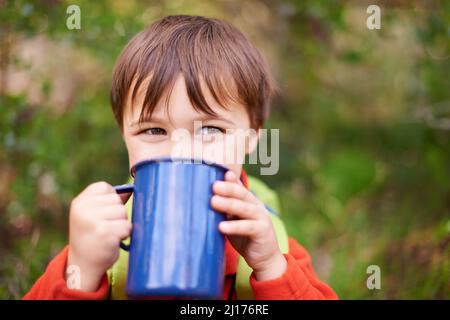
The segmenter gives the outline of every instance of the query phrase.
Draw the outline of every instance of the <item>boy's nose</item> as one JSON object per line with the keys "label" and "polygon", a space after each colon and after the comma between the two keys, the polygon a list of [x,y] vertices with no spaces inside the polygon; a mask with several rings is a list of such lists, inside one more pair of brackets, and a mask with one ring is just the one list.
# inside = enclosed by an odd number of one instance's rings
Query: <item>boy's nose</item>
{"label": "boy's nose", "polygon": [[201,141],[196,141],[193,135],[189,134],[185,134],[179,137],[173,137],[168,152],[168,156],[174,157],[191,158],[202,158],[203,148]]}

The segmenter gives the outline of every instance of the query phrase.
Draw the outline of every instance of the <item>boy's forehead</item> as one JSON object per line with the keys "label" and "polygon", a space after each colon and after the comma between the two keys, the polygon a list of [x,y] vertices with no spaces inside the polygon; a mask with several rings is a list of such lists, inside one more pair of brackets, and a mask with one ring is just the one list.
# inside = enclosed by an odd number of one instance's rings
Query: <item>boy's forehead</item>
{"label": "boy's forehead", "polygon": [[[160,100],[151,113],[151,118],[159,120],[169,120],[178,117],[184,119],[198,118],[202,116],[205,118],[214,116],[206,113],[193,106],[188,95],[185,81],[182,75],[179,75],[175,81],[171,91],[168,87]],[[139,122],[141,115],[144,110],[144,102],[147,88],[151,78],[147,77],[141,84],[137,90],[133,102],[132,95],[136,82],[134,80],[128,94],[127,103],[124,109],[124,117],[125,123],[132,124]],[[247,109],[241,104],[231,101],[224,107],[219,104],[213,97],[207,86],[203,84],[202,89],[203,93],[208,104],[218,118],[241,117],[247,115]],[[151,120],[143,118],[147,121]]]}

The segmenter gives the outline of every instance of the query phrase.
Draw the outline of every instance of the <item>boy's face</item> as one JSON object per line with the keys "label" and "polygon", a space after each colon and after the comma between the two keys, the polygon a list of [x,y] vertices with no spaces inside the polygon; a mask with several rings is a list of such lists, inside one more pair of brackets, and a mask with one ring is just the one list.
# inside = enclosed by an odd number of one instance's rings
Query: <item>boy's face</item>
{"label": "boy's face", "polygon": [[[253,151],[257,145],[259,130],[251,129],[249,116],[244,106],[236,103],[229,103],[226,110],[214,100],[208,90],[204,89],[204,94],[210,108],[215,112],[217,116],[212,116],[201,111],[195,110],[188,97],[184,79],[180,74],[175,83],[166,107],[164,98],[158,103],[150,118],[139,124],[138,122],[144,100],[145,90],[139,90],[136,96],[133,107],[131,109],[131,95],[128,96],[123,117],[123,137],[128,150],[130,169],[138,162],[156,157],[176,157],[199,158],[224,165],[233,171],[239,177],[245,155]],[[141,88],[146,88],[146,83],[142,83]]]}

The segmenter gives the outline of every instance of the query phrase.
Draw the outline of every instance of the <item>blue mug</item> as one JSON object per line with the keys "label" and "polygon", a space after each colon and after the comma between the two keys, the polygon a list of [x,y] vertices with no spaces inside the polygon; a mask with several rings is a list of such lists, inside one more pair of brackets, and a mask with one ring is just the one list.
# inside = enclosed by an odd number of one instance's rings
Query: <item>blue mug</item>
{"label": "blue mug", "polygon": [[138,298],[155,296],[164,297],[214,299],[222,298],[224,282],[224,255],[225,239],[218,229],[218,224],[225,219],[224,215],[213,210],[210,205],[212,194],[212,184],[218,180],[224,180],[226,168],[216,164],[209,164],[202,160],[190,159],[159,158],[140,162],[132,168],[131,173],[134,178],[134,184],[115,186],[116,193],[133,192],[132,213],[132,223],[133,227],[129,247],[121,243],[121,247],[129,252],[128,272],[126,286],[127,296]]}

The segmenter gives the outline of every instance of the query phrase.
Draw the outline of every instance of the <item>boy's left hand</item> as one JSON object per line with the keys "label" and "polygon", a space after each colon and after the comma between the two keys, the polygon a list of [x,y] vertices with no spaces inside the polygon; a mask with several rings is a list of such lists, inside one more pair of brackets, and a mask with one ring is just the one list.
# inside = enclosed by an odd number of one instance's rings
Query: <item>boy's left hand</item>
{"label": "boy's left hand", "polygon": [[246,188],[230,169],[225,176],[225,181],[218,181],[214,183],[213,188],[214,195],[211,199],[211,204],[214,209],[224,213],[232,218],[228,221],[224,221],[219,224],[219,230],[227,236],[233,246],[244,258],[249,266],[253,269],[256,280],[261,281],[273,279],[282,275],[286,269],[287,262],[280,250],[273,225],[268,211],[262,202]]}

